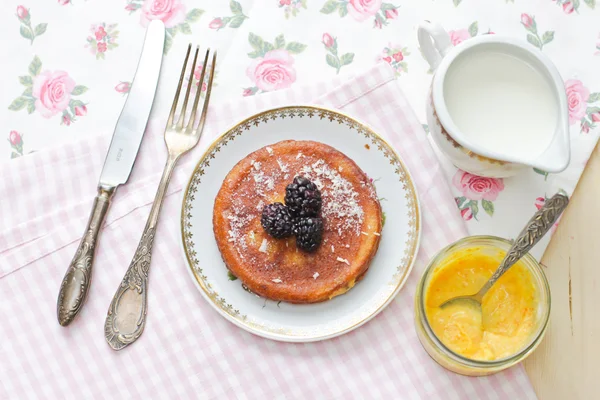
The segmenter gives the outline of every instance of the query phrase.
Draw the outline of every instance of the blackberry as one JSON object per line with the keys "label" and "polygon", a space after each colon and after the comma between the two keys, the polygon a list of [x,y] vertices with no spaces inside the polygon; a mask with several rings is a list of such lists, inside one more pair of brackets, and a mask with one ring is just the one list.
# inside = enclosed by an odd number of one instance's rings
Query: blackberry
{"label": "blackberry", "polygon": [[263,207],[261,220],[261,224],[268,234],[275,238],[283,238],[291,236],[293,232],[293,220],[287,207],[281,203],[277,202],[277,203],[270,204]]}
{"label": "blackberry", "polygon": [[296,243],[297,247],[304,251],[311,252],[316,251],[321,243],[323,234],[323,219],[316,217],[309,217],[307,218],[299,218],[295,220],[294,225],[293,232],[296,237]]}
{"label": "blackberry", "polygon": [[289,208],[292,216],[301,218],[306,217],[316,217],[321,209],[322,203],[321,195],[320,191],[315,184],[308,179],[302,176],[296,176],[293,182],[286,187],[285,203]]}

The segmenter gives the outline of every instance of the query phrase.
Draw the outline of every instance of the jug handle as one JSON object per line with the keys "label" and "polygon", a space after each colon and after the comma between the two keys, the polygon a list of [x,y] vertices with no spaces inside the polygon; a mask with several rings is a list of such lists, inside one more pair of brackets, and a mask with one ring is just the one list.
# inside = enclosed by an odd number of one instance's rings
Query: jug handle
{"label": "jug handle", "polygon": [[423,21],[418,28],[418,41],[423,56],[430,65],[432,71],[434,71],[439,65],[442,59],[452,47],[450,37],[446,31],[438,24],[434,24],[428,21]]}

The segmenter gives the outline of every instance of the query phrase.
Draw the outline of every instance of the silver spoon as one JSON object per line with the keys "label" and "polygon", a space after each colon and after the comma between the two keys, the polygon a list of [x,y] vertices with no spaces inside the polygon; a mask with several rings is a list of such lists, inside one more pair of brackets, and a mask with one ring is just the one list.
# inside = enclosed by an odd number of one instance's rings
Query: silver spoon
{"label": "silver spoon", "polygon": [[459,303],[464,306],[476,307],[480,309],[483,298],[488,291],[505,272],[525,255],[550,229],[567,206],[569,201],[565,195],[559,194],[555,194],[553,197],[546,201],[542,208],[535,213],[513,243],[509,250],[497,269],[492,276],[476,294],[456,297],[450,299],[442,303],[440,307],[444,308],[451,304],[455,305]]}

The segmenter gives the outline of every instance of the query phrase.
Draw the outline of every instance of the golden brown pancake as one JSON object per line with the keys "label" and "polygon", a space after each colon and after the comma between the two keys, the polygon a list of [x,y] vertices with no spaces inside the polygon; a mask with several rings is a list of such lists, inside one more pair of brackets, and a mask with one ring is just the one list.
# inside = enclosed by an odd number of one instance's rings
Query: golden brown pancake
{"label": "golden brown pancake", "polygon": [[[264,147],[250,154],[236,164],[226,177],[215,200],[213,216],[213,227],[216,240],[224,261],[229,270],[245,284],[249,290],[265,298],[293,303],[311,303],[324,301],[346,292],[365,274],[378,248],[382,226],[382,210],[370,178],[350,159],[342,153],[327,145],[312,141],[294,141],[288,140]],[[261,225],[262,206],[275,202],[284,203],[285,189],[297,175],[302,175],[312,180],[320,189],[323,201],[321,215],[324,223],[323,242],[315,253],[304,252],[296,247],[295,238],[276,239],[268,235]]]}

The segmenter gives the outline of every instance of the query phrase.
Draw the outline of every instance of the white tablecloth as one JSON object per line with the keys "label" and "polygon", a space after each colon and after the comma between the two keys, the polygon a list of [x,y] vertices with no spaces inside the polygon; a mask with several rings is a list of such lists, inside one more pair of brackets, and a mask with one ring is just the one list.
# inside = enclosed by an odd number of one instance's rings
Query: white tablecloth
{"label": "white tablecloth", "polygon": [[[168,39],[153,117],[164,120],[172,99],[183,53],[189,42],[219,49],[219,60],[213,102],[306,84],[316,81],[354,74],[377,62],[390,63],[395,70],[401,87],[423,123],[426,89],[431,77],[428,66],[420,55],[416,40],[416,25],[423,19],[441,22],[450,33],[454,44],[475,35],[497,33],[519,37],[542,49],[557,65],[565,81],[569,100],[573,157],[572,165],[562,174],[549,176],[533,171],[510,180],[482,180],[445,165],[447,176],[470,233],[489,233],[509,237],[514,236],[537,207],[558,189],[572,193],[599,133],[600,109],[600,12],[595,7],[595,0],[571,1],[440,0],[436,1],[326,0],[252,0],[230,1],[154,0],[91,1],[79,0],[31,0],[27,3],[11,0],[5,2],[0,18],[4,55],[0,77],[0,119],[6,140],[0,141],[0,160],[5,160],[94,135],[112,132],[138,61],[147,22],[153,18],[161,18],[168,28]],[[534,252],[538,257],[545,247],[543,242]]]}
{"label": "white tablecloth", "polygon": [[[152,18],[161,18],[168,28],[167,45],[153,116],[164,117],[169,109],[184,51],[189,42],[219,49],[219,62],[214,101],[307,84],[320,80],[357,73],[376,62],[389,62],[396,71],[400,85],[423,124],[425,97],[431,74],[419,51],[416,38],[416,26],[422,20],[438,21],[448,30],[455,45],[471,36],[492,33],[512,35],[540,48],[556,63],[566,83],[569,99],[573,156],[571,166],[563,174],[546,176],[542,171],[531,170],[512,180],[483,180],[464,174],[442,159],[460,211],[470,232],[515,237],[522,225],[545,199],[560,190],[571,194],[598,137],[600,116],[600,13],[593,0],[482,1],[470,0],[405,1],[359,0],[251,0],[230,1],[150,0],[97,1],[69,0],[48,1],[34,0],[27,4],[9,0],[0,16],[0,24],[3,28],[2,42],[6,57],[0,69],[0,104],[0,119],[6,140],[0,142],[0,159],[7,159],[95,134],[113,131],[136,67],[147,23]],[[547,244],[549,236],[532,252],[539,257]]]}

